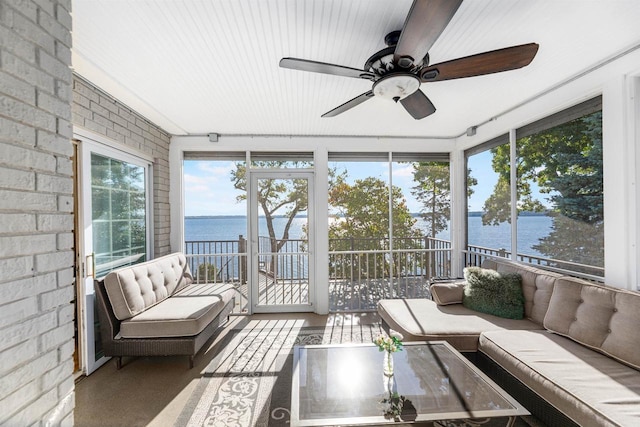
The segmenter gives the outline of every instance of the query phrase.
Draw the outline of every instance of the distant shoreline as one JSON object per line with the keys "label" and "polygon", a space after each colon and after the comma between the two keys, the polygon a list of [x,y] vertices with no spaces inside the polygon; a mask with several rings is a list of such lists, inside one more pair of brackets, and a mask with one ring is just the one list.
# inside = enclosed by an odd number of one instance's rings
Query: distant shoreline
{"label": "distant shoreline", "polygon": [[[185,216],[185,219],[233,219],[246,218],[246,215],[202,215],[198,216]],[[525,211],[518,214],[520,216],[551,216],[549,212],[537,212]],[[480,217],[485,213],[481,211],[471,211],[467,213],[469,217]],[[411,213],[411,217],[419,217],[423,215],[420,213]],[[275,215],[274,218],[285,218],[285,215]],[[306,215],[297,215],[298,218],[306,218]]]}

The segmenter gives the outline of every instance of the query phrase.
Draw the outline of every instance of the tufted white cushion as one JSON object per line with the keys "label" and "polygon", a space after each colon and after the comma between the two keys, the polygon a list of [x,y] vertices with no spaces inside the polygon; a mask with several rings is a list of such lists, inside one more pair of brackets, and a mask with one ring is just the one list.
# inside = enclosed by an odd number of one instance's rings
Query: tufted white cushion
{"label": "tufted white cushion", "polygon": [[115,317],[121,320],[128,319],[160,302],[191,283],[192,278],[184,253],[174,253],[149,261],[109,272],[104,280],[105,288],[113,309]]}
{"label": "tufted white cushion", "polygon": [[620,289],[597,285],[574,278],[564,277],[556,281],[548,312],[544,320],[544,326],[548,329],[636,368],[640,370],[640,353],[637,348],[640,341],[640,294]]}

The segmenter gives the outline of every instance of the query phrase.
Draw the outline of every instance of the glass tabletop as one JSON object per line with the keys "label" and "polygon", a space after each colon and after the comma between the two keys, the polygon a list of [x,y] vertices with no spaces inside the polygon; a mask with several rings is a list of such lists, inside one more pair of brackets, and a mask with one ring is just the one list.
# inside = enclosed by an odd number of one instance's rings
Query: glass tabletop
{"label": "glass tabletop", "polygon": [[525,409],[446,342],[413,342],[404,344],[404,350],[394,353],[394,376],[386,377],[383,373],[383,352],[371,344],[297,346],[294,350],[294,369],[292,387],[292,425],[311,425],[373,423],[380,424],[397,422],[390,413],[389,397],[403,400],[403,410],[399,418],[404,422],[470,418],[510,417],[528,414]]}

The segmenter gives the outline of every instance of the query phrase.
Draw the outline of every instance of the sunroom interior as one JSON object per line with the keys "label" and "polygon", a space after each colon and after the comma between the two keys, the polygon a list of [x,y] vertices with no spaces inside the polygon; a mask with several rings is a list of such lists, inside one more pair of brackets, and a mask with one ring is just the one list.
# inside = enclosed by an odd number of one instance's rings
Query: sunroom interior
{"label": "sunroom interior", "polygon": [[[4,2],[0,7],[1,50],[2,108],[0,187],[7,196],[0,206],[1,307],[5,308],[0,327],[5,343],[1,347],[0,425],[72,425],[75,419],[91,420],[87,396],[73,397],[93,376],[118,377],[130,387],[150,375],[158,386],[164,365],[146,361],[126,381],[127,369],[116,371],[102,353],[94,305],[94,280],[115,269],[178,252],[185,252],[195,281],[233,284],[236,293],[231,323],[294,321],[329,324],[370,322],[381,298],[429,298],[429,283],[435,279],[462,277],[464,267],[481,265],[485,259],[503,258],[632,292],[640,291],[640,230],[638,226],[640,157],[640,3],[636,1],[464,0],[430,46],[424,67],[485,52],[534,43],[539,46],[529,64],[502,72],[422,82],[420,89],[435,107],[433,114],[417,119],[404,103],[372,95],[332,117],[321,116],[372,89],[372,79],[281,67],[281,58],[297,58],[362,70],[385,45],[385,36],[404,27],[414,1],[225,1],[164,2],[61,0],[46,2]],[[189,394],[185,391],[165,408],[152,407],[131,425],[172,425]],[[169,378],[182,384],[195,381],[196,374],[181,378],[179,363],[169,364]],[[116,381],[104,386],[119,394]]]}

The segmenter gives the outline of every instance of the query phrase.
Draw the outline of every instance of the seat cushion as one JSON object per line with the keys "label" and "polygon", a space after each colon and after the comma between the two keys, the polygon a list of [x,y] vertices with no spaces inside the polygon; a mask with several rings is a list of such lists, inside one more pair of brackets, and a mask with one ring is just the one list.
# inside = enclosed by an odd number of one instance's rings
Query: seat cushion
{"label": "seat cushion", "polygon": [[120,320],[128,319],[162,301],[182,288],[191,283],[192,278],[185,255],[181,253],[174,253],[149,261],[113,271],[105,276],[104,281],[105,289],[109,298],[115,317]]}
{"label": "seat cushion", "polygon": [[231,285],[209,284],[193,284],[132,318],[122,321],[120,327],[120,337],[125,338],[152,338],[194,336],[201,332],[221,311],[226,304],[233,299],[235,291]]}
{"label": "seat cushion", "polygon": [[470,352],[476,351],[478,347],[478,337],[484,331],[508,329],[540,329],[541,326],[526,319],[517,320],[503,318],[470,310],[461,304],[455,304],[440,306],[433,301],[426,299],[394,299],[390,300],[381,300],[378,304],[378,313],[390,328],[402,333],[406,341],[417,341],[446,340],[459,351]]}
{"label": "seat cushion", "polygon": [[479,351],[485,354],[543,398],[580,425],[591,426],[623,425],[627,426],[640,425],[640,372],[600,353],[594,351],[567,338],[545,331],[491,331],[482,334],[480,338]]}
{"label": "seat cushion", "polygon": [[638,345],[640,341],[640,293],[598,285],[575,278],[566,277],[557,280],[544,323],[546,328],[599,351],[640,370],[640,354]]}

